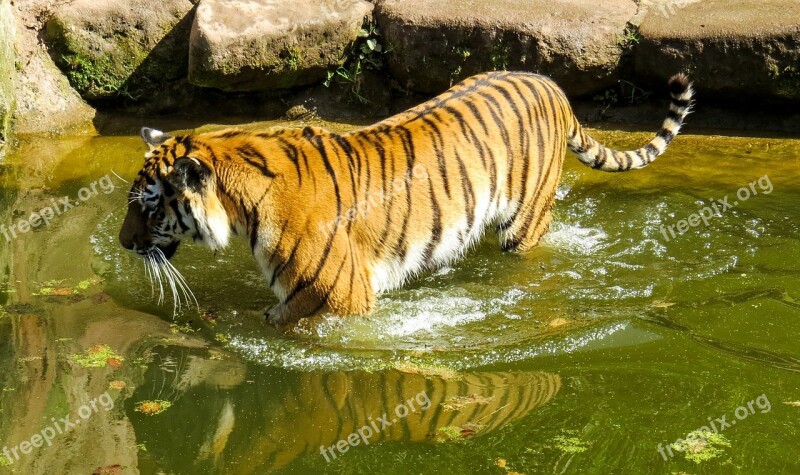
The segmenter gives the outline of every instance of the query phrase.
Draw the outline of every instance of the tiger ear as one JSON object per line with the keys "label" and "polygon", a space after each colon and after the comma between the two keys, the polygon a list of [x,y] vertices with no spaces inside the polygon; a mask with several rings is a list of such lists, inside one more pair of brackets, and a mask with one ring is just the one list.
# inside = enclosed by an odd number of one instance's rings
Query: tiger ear
{"label": "tiger ear", "polygon": [[151,150],[155,149],[162,144],[172,136],[165,133],[155,129],[144,127],[141,130],[140,134],[143,140],[148,146]]}
{"label": "tiger ear", "polygon": [[174,163],[170,181],[179,188],[191,190],[195,192],[200,192],[203,188],[208,179],[212,176],[212,172],[210,168],[198,159],[193,157],[179,157]]}

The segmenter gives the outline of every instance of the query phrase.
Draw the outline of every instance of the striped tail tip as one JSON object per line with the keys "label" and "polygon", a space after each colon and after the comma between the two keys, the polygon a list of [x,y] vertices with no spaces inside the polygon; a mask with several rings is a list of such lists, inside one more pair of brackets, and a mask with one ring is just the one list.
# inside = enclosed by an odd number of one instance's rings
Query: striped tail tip
{"label": "striped tail tip", "polygon": [[644,168],[659,156],[664,153],[683,125],[685,117],[692,111],[694,93],[691,82],[686,74],[680,73],[671,77],[668,83],[671,100],[668,114],[660,129],[652,140],[643,147],[636,150],[624,151],[619,151],[608,148],[597,142],[586,134],[576,119],[568,143],[570,149],[577,155],[579,160],[591,168],[609,172],[620,172],[635,169]]}

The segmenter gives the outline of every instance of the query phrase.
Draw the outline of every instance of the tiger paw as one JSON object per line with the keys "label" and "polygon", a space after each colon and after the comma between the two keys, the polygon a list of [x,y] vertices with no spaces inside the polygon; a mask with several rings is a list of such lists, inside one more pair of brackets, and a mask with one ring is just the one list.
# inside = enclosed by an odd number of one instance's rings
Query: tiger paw
{"label": "tiger paw", "polygon": [[265,312],[265,317],[268,323],[276,327],[281,327],[287,323],[287,319],[285,317],[285,307],[282,303],[274,306]]}

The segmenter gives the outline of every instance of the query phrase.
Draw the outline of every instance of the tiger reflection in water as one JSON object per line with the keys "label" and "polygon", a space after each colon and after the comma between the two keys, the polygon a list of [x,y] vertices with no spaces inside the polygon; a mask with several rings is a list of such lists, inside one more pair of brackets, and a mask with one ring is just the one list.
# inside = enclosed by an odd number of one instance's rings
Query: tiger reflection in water
{"label": "tiger reflection in water", "polygon": [[[562,387],[559,375],[542,372],[486,372],[425,375],[393,370],[378,372],[363,371],[320,373],[272,371],[246,383],[247,369],[243,363],[232,360],[216,361],[192,358],[182,376],[178,398],[187,401],[203,401],[202,404],[176,402],[170,410],[170,417],[153,420],[137,432],[137,439],[146,440],[149,452],[166,463],[175,462],[176,442],[183,462],[194,464],[194,473],[258,474],[296,464],[322,466],[357,452],[388,441],[429,443],[448,440],[452,434],[479,438],[527,417],[554,397]],[[218,387],[218,399],[208,397],[208,385]],[[190,467],[162,467],[184,471]],[[359,436],[360,432],[366,435],[366,442]]]}

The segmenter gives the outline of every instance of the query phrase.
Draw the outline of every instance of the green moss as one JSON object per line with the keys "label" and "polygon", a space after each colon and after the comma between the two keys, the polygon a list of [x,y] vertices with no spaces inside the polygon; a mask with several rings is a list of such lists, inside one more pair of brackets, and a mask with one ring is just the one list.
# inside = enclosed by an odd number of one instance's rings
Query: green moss
{"label": "green moss", "polygon": [[[153,54],[144,35],[134,33],[128,34],[116,32],[87,30],[79,31],[65,23],[71,21],[53,17],[46,24],[45,39],[55,58],[57,66],[65,73],[71,86],[85,98],[92,100],[122,98],[136,100],[143,96],[145,91],[158,90],[168,81],[185,74],[185,66],[182,61],[177,61],[172,58],[160,58]],[[171,26],[166,24],[164,32],[168,32]]]}
{"label": "green moss", "polygon": [[457,56],[461,58],[461,60],[465,60],[469,58],[472,54],[470,49],[466,47],[461,46],[459,47],[455,47],[453,51]]}

